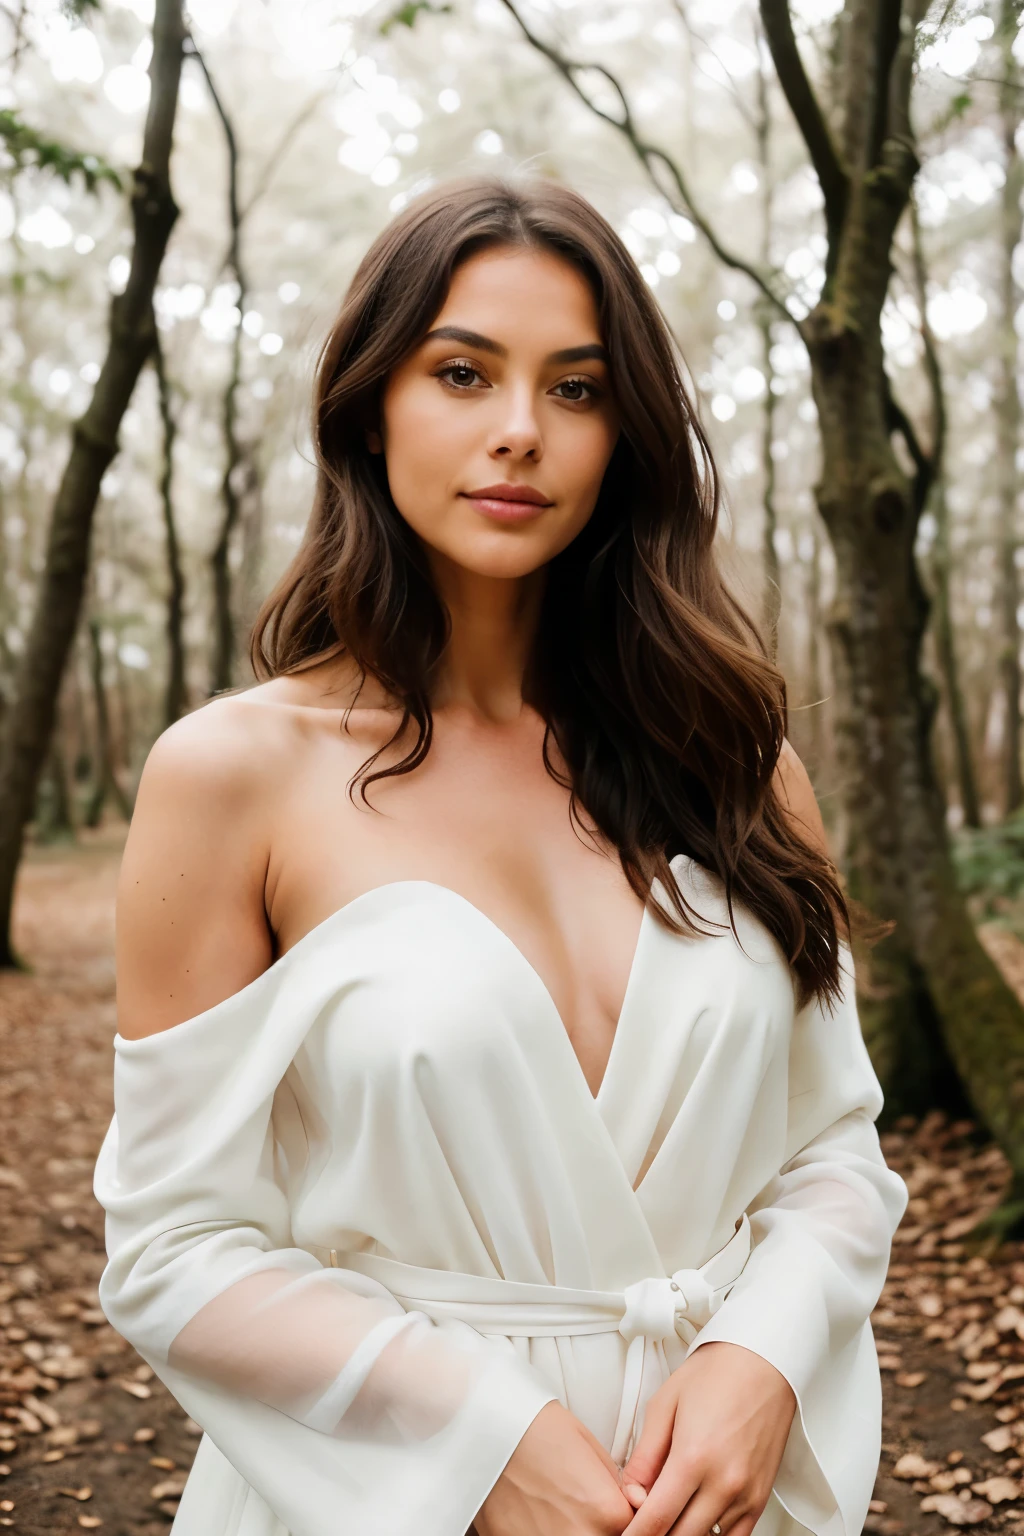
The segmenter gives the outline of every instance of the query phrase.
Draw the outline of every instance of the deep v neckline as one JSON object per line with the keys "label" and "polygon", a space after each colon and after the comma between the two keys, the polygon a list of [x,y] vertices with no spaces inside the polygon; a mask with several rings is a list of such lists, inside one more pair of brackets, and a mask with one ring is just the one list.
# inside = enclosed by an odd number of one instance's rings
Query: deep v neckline
{"label": "deep v neckline", "polygon": [[568,1030],[549,987],[537,969],[520,947],[501,926],[475,903],[451,887],[429,880],[389,881],[389,885],[417,885],[426,886],[451,896],[477,916],[517,958],[517,963],[533,978],[574,1066],[577,1077],[592,1103],[599,1105],[611,1074],[611,1069],[621,1048],[620,1039],[629,1005],[649,917],[649,906],[644,904],[618,1017],[614,1029],[610,1048],[596,1093],[591,1089]]}

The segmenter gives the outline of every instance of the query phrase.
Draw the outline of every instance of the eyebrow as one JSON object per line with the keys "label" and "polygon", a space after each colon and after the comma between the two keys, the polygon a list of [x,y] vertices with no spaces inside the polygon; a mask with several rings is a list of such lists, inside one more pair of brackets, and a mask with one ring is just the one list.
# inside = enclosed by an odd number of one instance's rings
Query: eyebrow
{"label": "eyebrow", "polygon": [[[444,326],[431,330],[423,339],[425,343],[432,340],[446,340],[458,342],[474,349],[487,351],[506,359],[510,353],[504,345],[479,333],[456,326]],[[545,361],[563,364],[593,360],[598,360],[610,365],[610,359],[606,348],[598,343],[591,343],[558,351],[549,355]]]}

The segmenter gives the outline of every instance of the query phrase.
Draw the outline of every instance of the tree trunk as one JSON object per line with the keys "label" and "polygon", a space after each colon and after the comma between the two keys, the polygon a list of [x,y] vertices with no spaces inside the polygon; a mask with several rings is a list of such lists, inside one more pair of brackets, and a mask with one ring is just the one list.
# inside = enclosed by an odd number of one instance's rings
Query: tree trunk
{"label": "tree trunk", "polygon": [[1015,136],[1020,119],[1020,74],[1013,52],[1020,10],[1019,0],[1002,0],[997,33],[1002,59],[999,108],[1004,151],[1004,180],[1000,208],[999,276],[1001,321],[998,331],[998,383],[994,405],[997,434],[997,467],[999,510],[999,610],[1001,622],[1000,674],[1005,700],[1002,777],[1004,808],[1009,815],[1024,803],[1021,756],[1021,683],[1019,603],[1017,500],[1019,477],[1016,460],[1020,442],[1021,404],[1017,380],[1018,340],[1014,321],[1023,295],[1014,277],[1013,258],[1022,230],[1020,201],[1024,176]]}
{"label": "tree trunk", "polygon": [[62,675],[78,622],[88,568],[91,531],[101,480],[116,452],[119,426],[152,345],[155,331],[152,299],[162,260],[177,213],[170,186],[169,164],[181,66],[183,34],[182,0],[157,0],[154,24],[151,88],[141,163],[135,174],[132,201],[135,241],[127,288],[112,300],[108,350],[90,407],[74,427],[72,449],[55,502],[36,606],[21,659],[15,697],[7,718],[0,764],[0,965],[15,963],[10,940],[10,920],[14,886],[26,825],[32,812],[37,782],[48,750]]}
{"label": "tree trunk", "polygon": [[186,711],[187,703],[184,633],[185,584],[173,497],[174,449],[177,431],[162,345],[157,333],[154,343],[153,353],[163,434],[160,492],[164,525],[168,580],[166,619],[167,653],[167,676],[164,700],[164,726],[170,726]]}
{"label": "tree trunk", "polygon": [[837,555],[837,595],[831,627],[839,709],[838,738],[850,827],[847,861],[851,895],[894,929],[871,953],[861,992],[865,1033],[885,1088],[889,1116],[941,1106],[958,1113],[969,1102],[1001,1142],[1013,1166],[1017,1191],[1005,1213],[1008,1225],[1022,1217],[1024,1190],[1024,1019],[1019,1002],[982,949],[955,882],[945,827],[945,807],[934,776],[930,739],[935,700],[919,664],[929,605],[915,566],[914,545],[923,484],[914,485],[900,467],[891,442],[893,408],[883,368],[879,320],[888,280],[891,237],[900,210],[899,187],[909,190],[912,168],[899,174],[863,176],[851,185],[849,218],[831,300],[823,300],[805,324],[822,435],[822,476],[815,494]]}
{"label": "tree trunk", "polygon": [[945,389],[936,342],[927,314],[927,272],[917,206],[912,195],[909,206],[913,267],[926,371],[932,398],[932,485],[929,503],[936,529],[931,564],[935,609],[935,640],[952,737],[963,821],[968,827],[980,827],[980,806],[965,705],[961,686],[952,613],[951,584],[952,567],[945,473],[945,453],[948,419]]}
{"label": "tree trunk", "polygon": [[45,767],[39,781],[35,814],[36,839],[39,843],[74,842],[75,832],[65,757],[59,739],[59,733],[55,732]]}
{"label": "tree trunk", "polygon": [[85,824],[92,829],[100,825],[104,806],[109,795],[113,795],[123,819],[130,820],[131,806],[117,778],[113,761],[113,748],[107,694],[105,683],[101,625],[95,617],[90,617],[87,628],[89,643],[90,673],[93,691],[96,728],[94,763],[94,783],[85,814]]}
{"label": "tree trunk", "polygon": [[960,680],[951,597],[951,556],[949,530],[949,513],[944,479],[941,475],[934,485],[929,505],[935,520],[936,530],[931,565],[934,588],[936,650],[944,684],[946,704],[953,744],[957,779],[964,825],[975,829],[981,826],[980,805],[966,707]]}
{"label": "tree trunk", "polygon": [[239,198],[239,152],[232,122],[201,53],[190,37],[189,48],[201,68],[224,134],[228,155],[228,216],[230,235],[225,266],[236,282],[239,317],[232,339],[229,373],[223,396],[222,417],[225,448],[225,464],[221,490],[223,513],[219,534],[211,556],[213,603],[213,652],[210,686],[211,695],[233,686],[236,655],[236,623],[233,600],[232,555],[237,533],[241,527],[246,497],[251,495],[255,477],[248,446],[243,444],[238,429],[238,408],[242,366],[242,318],[245,314],[248,286],[241,250],[242,215]]}
{"label": "tree trunk", "polygon": [[[780,563],[777,546],[776,472],[773,451],[777,399],[773,390],[774,372],[771,360],[773,337],[772,309],[761,299],[757,304],[757,322],[761,340],[762,363],[766,389],[761,426],[763,517],[762,551],[764,591],[762,610],[762,626],[770,657],[775,660],[778,650],[780,613],[782,600]],[[773,206],[773,189],[770,150],[771,120],[767,78],[760,35],[757,37],[758,59],[756,137],[758,160],[761,173],[761,203],[760,258],[766,268],[770,265]]]}

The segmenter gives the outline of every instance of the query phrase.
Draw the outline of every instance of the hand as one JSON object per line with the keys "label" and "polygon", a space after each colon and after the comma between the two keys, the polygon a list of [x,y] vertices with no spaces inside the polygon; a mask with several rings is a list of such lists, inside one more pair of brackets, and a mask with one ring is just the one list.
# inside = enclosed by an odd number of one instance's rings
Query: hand
{"label": "hand", "polygon": [[634,1512],[619,1486],[619,1469],[595,1437],[557,1401],[548,1402],[535,1417],[473,1522],[478,1536],[621,1536]]}
{"label": "hand", "polygon": [[796,1409],[796,1398],[786,1379],[770,1364],[751,1350],[716,1340],[698,1348],[647,1402],[641,1434],[622,1472],[622,1490],[637,1509],[626,1536],[706,1536],[717,1522],[724,1536],[748,1536],[767,1502],[781,1462]]}

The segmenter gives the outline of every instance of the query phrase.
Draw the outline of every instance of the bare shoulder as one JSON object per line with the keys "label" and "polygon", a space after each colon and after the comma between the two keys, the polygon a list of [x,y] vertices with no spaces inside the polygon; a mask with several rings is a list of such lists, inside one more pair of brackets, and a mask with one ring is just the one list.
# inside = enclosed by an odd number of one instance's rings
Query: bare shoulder
{"label": "bare shoulder", "polygon": [[272,960],[272,937],[265,917],[264,896],[274,786],[294,752],[295,725],[288,711],[259,708],[244,694],[216,699],[173,725],[155,742],[144,769],[122,863],[117,897],[117,977],[119,1033],[129,1039],[167,1028],[210,1007],[255,978]]}
{"label": "bare shoulder", "polygon": [[789,741],[785,739],[775,773],[775,788],[780,804],[801,837],[827,858],[831,858],[824,824],[811,781],[804,765]]}

